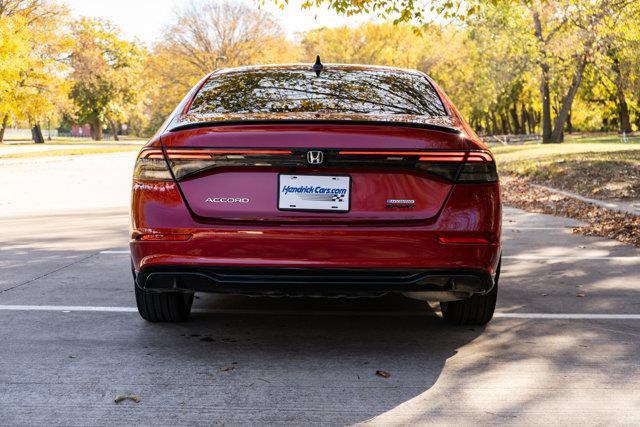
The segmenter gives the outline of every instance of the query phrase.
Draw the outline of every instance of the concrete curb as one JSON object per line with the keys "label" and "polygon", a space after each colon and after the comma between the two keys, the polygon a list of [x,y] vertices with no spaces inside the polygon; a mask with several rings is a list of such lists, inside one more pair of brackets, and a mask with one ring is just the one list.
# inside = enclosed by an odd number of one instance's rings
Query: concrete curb
{"label": "concrete curb", "polygon": [[538,184],[531,184],[532,186],[565,196],[569,197],[607,209],[636,216],[640,216],[640,202],[633,203],[625,202],[604,201],[585,197],[574,193]]}

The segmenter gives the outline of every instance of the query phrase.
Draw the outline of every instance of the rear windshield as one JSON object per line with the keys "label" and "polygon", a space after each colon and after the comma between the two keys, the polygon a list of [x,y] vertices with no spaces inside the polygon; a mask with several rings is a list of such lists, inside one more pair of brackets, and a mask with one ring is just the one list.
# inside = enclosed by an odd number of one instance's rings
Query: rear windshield
{"label": "rear windshield", "polygon": [[204,85],[195,98],[189,112],[199,114],[288,113],[286,112],[323,113],[376,114],[402,114],[428,116],[445,116],[446,112],[437,93],[425,77],[417,74],[384,70],[368,70],[334,69],[328,68],[318,77],[311,69],[268,69],[231,72],[212,76]]}

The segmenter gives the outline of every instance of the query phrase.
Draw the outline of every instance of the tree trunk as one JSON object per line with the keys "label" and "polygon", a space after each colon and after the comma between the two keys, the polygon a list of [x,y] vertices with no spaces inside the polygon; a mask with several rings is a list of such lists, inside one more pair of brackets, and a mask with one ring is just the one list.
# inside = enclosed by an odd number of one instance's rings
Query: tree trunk
{"label": "tree trunk", "polygon": [[551,121],[551,106],[549,82],[549,66],[545,64],[541,65],[542,71],[541,83],[542,109],[542,131],[543,143],[548,143],[552,142],[551,139],[552,128]]}
{"label": "tree trunk", "polygon": [[118,133],[117,131],[117,127],[114,121],[110,121],[110,125],[114,140],[115,141],[119,141]]}
{"label": "tree trunk", "polygon": [[535,112],[532,110],[525,109],[526,119],[527,124],[528,128],[528,134],[532,134],[536,132],[536,121]]}
{"label": "tree trunk", "polygon": [[533,11],[532,15],[534,22],[534,27],[535,35],[540,45],[539,48],[542,56],[539,65],[540,65],[541,73],[540,89],[542,101],[542,131],[543,143],[548,143],[552,142],[551,137],[552,132],[551,113],[550,84],[550,79],[549,75],[550,71],[550,67],[547,60],[545,41],[542,30],[542,24],[538,11]]}
{"label": "tree trunk", "polygon": [[503,134],[513,134],[511,127],[511,124],[509,119],[508,114],[504,112],[500,114],[502,125]]}
{"label": "tree trunk", "polygon": [[4,114],[2,122],[0,126],[0,144],[3,143],[5,131],[8,121],[8,113],[7,113],[5,114]]}
{"label": "tree trunk", "polygon": [[520,126],[520,122],[516,104],[515,103],[512,109],[510,109],[511,117],[513,121],[513,126],[514,132],[515,134],[519,134],[523,133]]}
{"label": "tree trunk", "polygon": [[619,60],[616,54],[611,55],[613,61],[612,68],[615,74],[616,96],[617,111],[619,119],[619,131],[622,132],[628,133],[632,132],[628,105],[624,91],[624,80],[620,68]]}
{"label": "tree trunk", "polygon": [[34,142],[35,143],[40,144],[44,144],[45,142],[40,125],[39,123],[35,123],[31,130],[32,134],[32,138]]}
{"label": "tree trunk", "polygon": [[92,139],[95,141],[101,141],[103,138],[102,128],[102,124],[99,119],[95,119],[91,124],[90,122],[91,133]]}
{"label": "tree trunk", "polygon": [[495,135],[499,134],[497,119],[496,118],[495,113],[496,112],[492,111],[490,116],[491,120],[491,132],[494,136]]}
{"label": "tree trunk", "polygon": [[561,142],[563,139],[563,133],[569,112],[575,97],[581,84],[584,73],[586,67],[593,43],[592,38],[585,43],[584,51],[581,56],[576,70],[572,78],[571,85],[568,92],[562,101],[561,106],[555,121],[554,128],[551,134],[549,142]]}

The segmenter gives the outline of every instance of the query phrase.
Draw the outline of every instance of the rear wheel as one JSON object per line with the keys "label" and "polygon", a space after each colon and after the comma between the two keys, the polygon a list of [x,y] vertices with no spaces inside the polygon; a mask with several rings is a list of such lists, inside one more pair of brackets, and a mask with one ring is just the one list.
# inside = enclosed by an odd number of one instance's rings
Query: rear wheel
{"label": "rear wheel", "polygon": [[496,273],[494,287],[489,293],[482,295],[474,295],[468,299],[458,301],[442,302],[440,304],[442,313],[444,320],[453,325],[483,325],[487,323],[492,319],[495,309],[498,290],[498,282],[501,262],[499,262]]}
{"label": "rear wheel", "polygon": [[136,297],[137,306],[140,316],[144,319],[151,322],[182,322],[187,320],[189,316],[194,296],[195,294],[178,291],[173,291],[153,292],[142,289],[134,284]]}

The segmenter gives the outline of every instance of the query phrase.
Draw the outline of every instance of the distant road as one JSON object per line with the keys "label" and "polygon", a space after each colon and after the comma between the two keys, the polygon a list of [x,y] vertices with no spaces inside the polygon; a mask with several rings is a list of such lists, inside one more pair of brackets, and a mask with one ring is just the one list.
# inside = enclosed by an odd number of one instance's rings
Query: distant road
{"label": "distant road", "polygon": [[110,208],[127,208],[129,203],[131,176],[137,152],[132,152],[92,155],[26,158],[22,159],[0,159],[0,217],[13,216],[20,214],[42,213],[66,211],[95,210]]}

